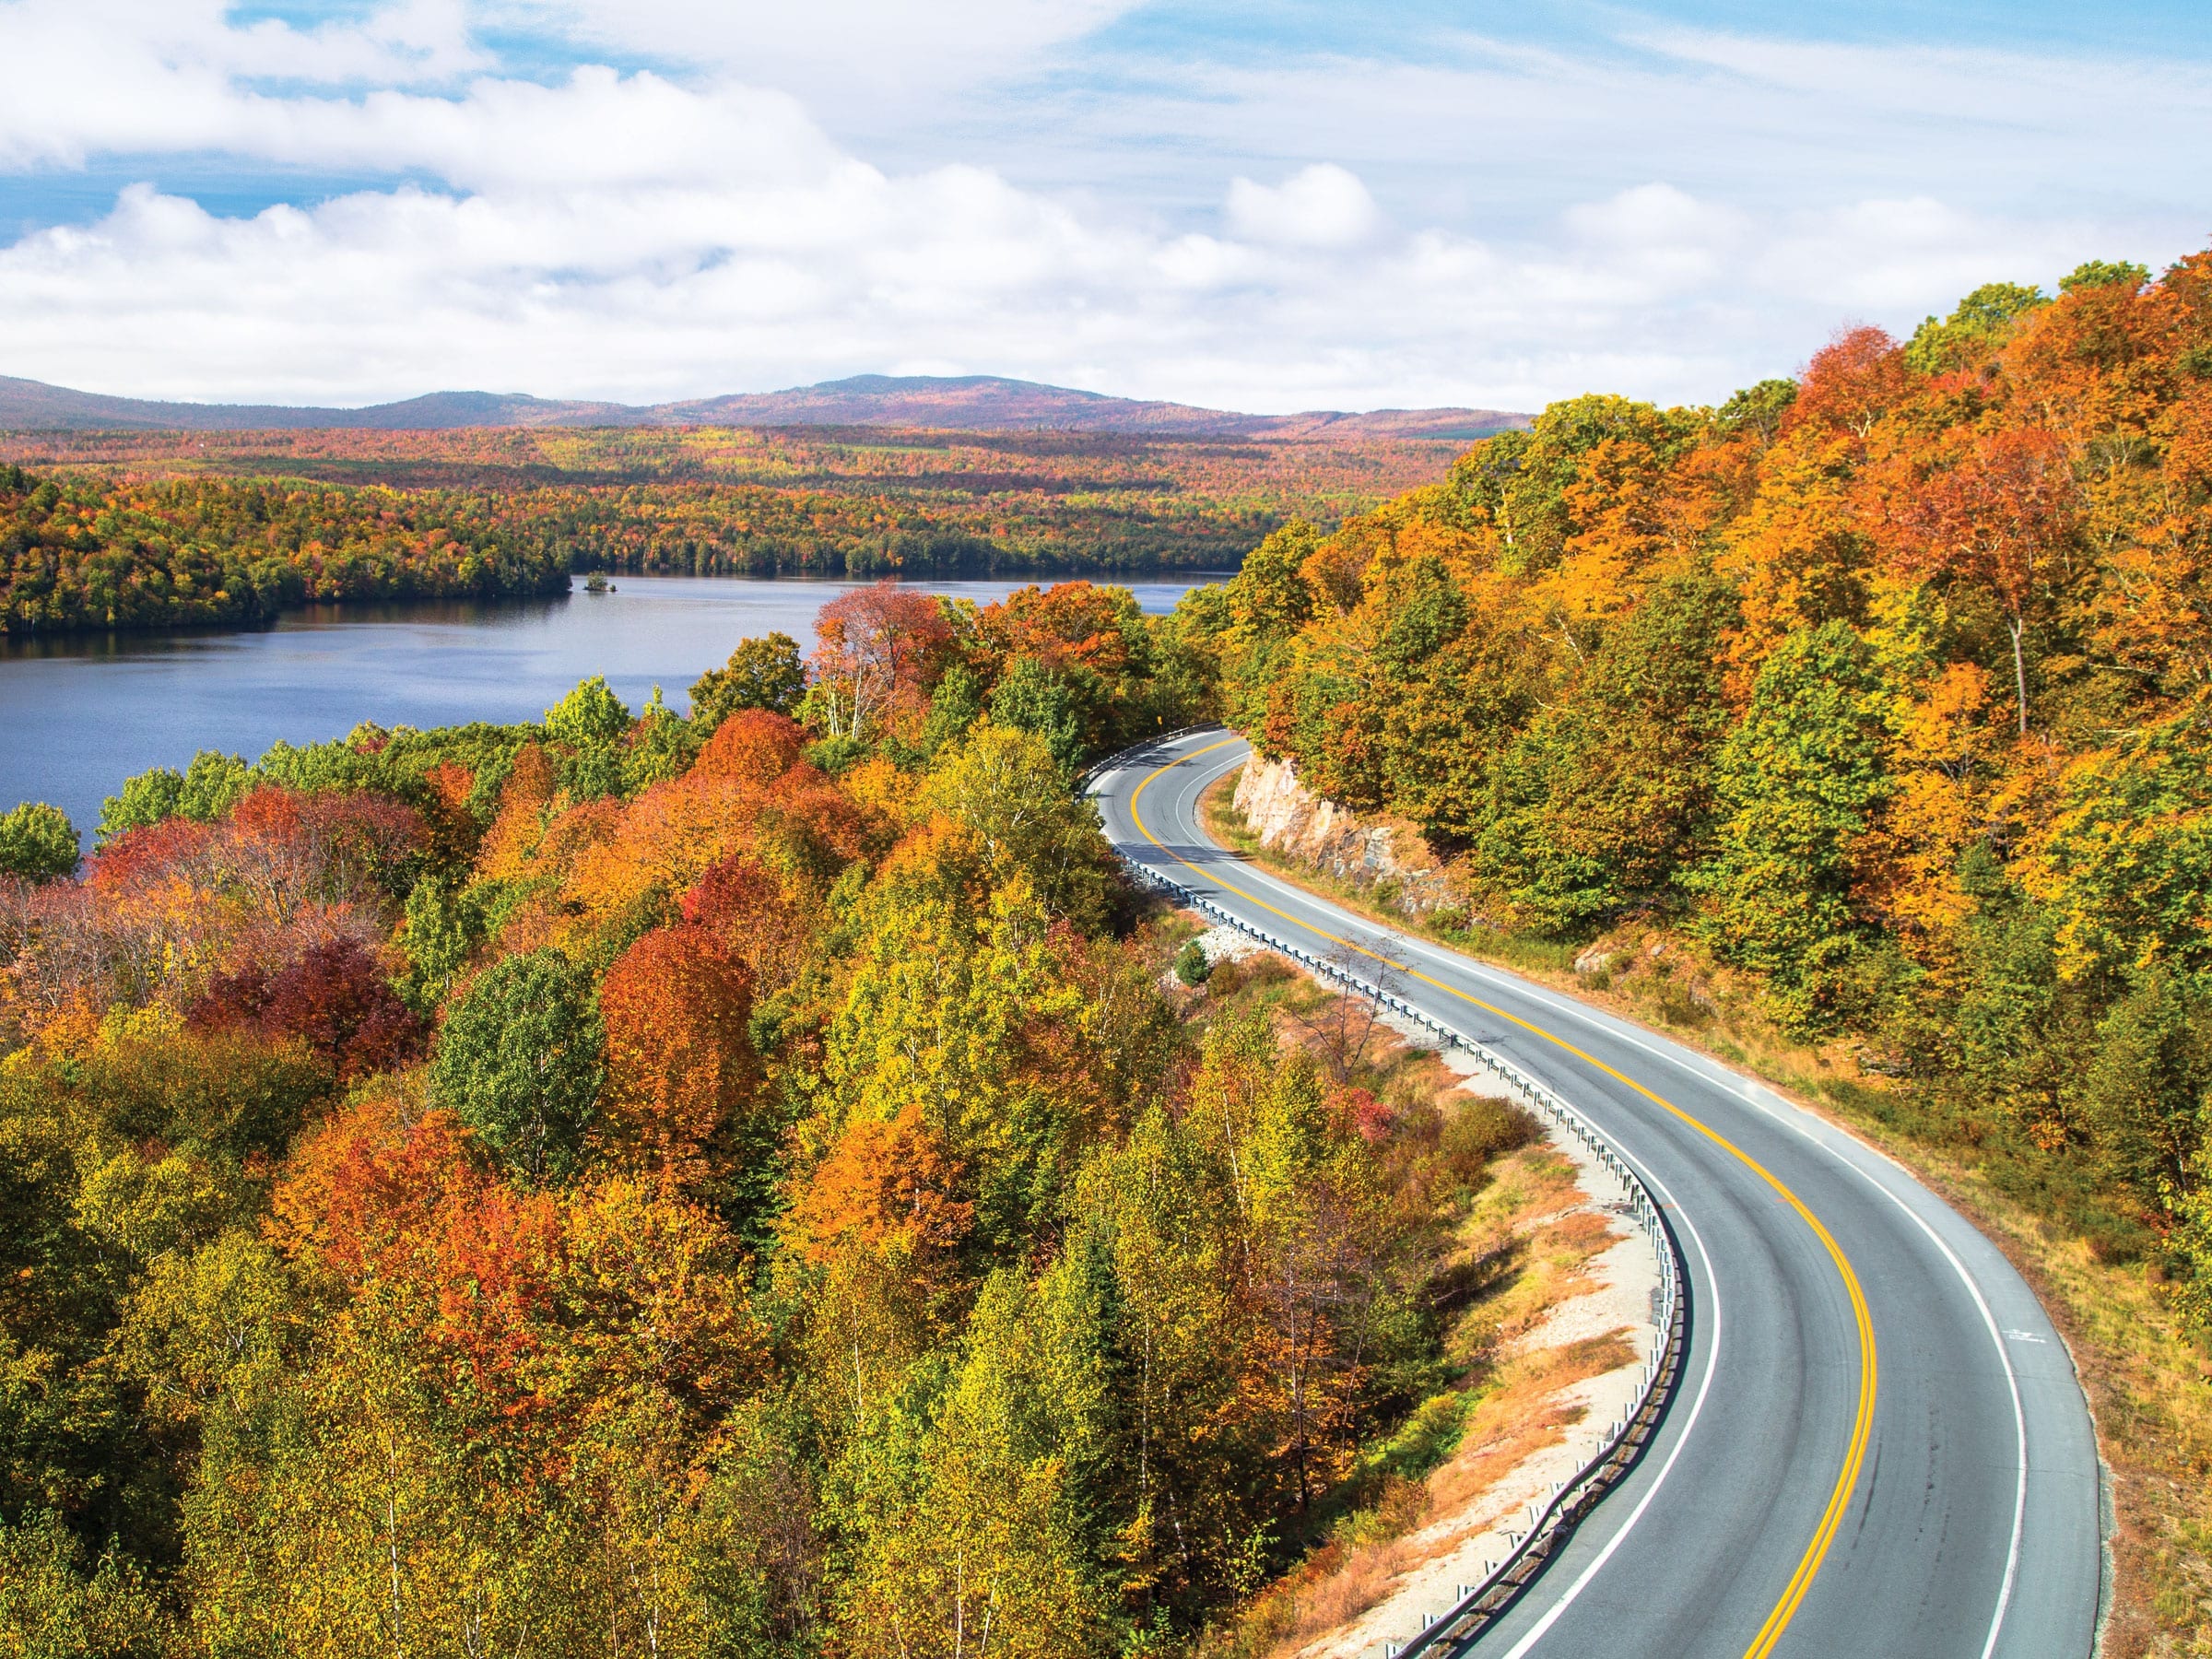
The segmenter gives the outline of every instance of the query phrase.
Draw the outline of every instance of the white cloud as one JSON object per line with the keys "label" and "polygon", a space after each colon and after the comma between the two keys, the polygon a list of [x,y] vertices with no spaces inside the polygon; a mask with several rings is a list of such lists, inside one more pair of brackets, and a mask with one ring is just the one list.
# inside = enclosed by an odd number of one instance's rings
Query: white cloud
{"label": "white cloud", "polygon": [[1789,234],[1759,250],[1752,264],[1760,287],[1795,292],[1842,313],[1893,318],[1902,326],[1927,311],[1947,312],[1954,299],[1994,276],[2026,273],[2053,287],[2052,279],[2115,240],[2091,224],[2018,221],[1967,212],[1925,195],[1872,199],[1791,216]]}
{"label": "white cloud", "polygon": [[1628,189],[1603,202],[1573,206],[1563,215],[1568,228],[1591,242],[1627,248],[1657,248],[1716,245],[1738,241],[1747,226],[1744,215],[1698,200],[1674,185],[1654,182]]}
{"label": "white cloud", "polygon": [[1618,279],[1636,285],[1653,299],[1693,293],[1721,282],[1753,238],[1753,223],[1747,215],[1695,198],[1669,183],[1639,185],[1601,201],[1572,206],[1561,216],[1565,229],[1588,254],[1597,257]]}
{"label": "white cloud", "polygon": [[1232,181],[1227,198],[1228,221],[1237,234],[1255,241],[1295,247],[1338,249],[1354,247],[1371,239],[1382,228],[1382,214],[1362,182],[1350,171],[1335,164],[1318,163],[1304,168],[1277,187],[1269,188],[1241,176]]}
{"label": "white cloud", "polygon": [[784,177],[508,187],[454,195],[406,187],[229,219],[137,185],[97,225],[40,232],[0,253],[0,311],[12,319],[8,371],[112,391],[185,397],[366,401],[459,385],[644,400],[774,386],[870,370],[994,371],[1136,394],[1264,409],[1459,402],[1521,407],[1594,385],[1670,399],[1706,397],[1800,360],[1845,311],[1967,268],[1991,245],[1991,227],[1916,204],[1878,203],[1754,225],[1693,199],[1637,193],[1569,209],[1548,241],[1506,246],[1437,231],[1378,236],[1348,261],[1260,240],[1171,235],[1025,191],[976,168],[891,175],[845,157],[822,166],[809,152]]}
{"label": "white cloud", "polygon": [[406,0],[374,10],[359,21],[301,30],[272,18],[240,27],[229,19],[227,0],[0,0],[0,39],[7,66],[7,96],[0,101],[0,166],[76,165],[96,155],[153,151],[219,150],[260,156],[331,104],[325,100],[275,97],[248,90],[253,81],[359,88],[439,85],[490,64],[469,41],[461,0]]}
{"label": "white cloud", "polygon": [[[2198,212],[2204,153],[2212,148],[2212,64],[2181,55],[2166,62],[1891,45],[1853,47],[1652,29],[1582,53],[1540,49],[1471,33],[1437,41],[1417,60],[1265,53],[1119,65],[1130,89],[1055,112],[1021,104],[1037,141],[1020,165],[1080,172],[1100,184],[1152,168],[1162,133],[1195,157],[1230,156],[1248,175],[1324,159],[1355,171],[1398,218],[1547,218],[1557,203],[1595,199],[1661,179],[1704,201],[1773,209],[1867,196],[1928,194],[1959,204],[2031,213],[2100,205]],[[1040,106],[1059,97],[1057,83],[1041,81],[1032,92]]]}
{"label": "white cloud", "polygon": [[[411,0],[316,29],[230,21],[222,0],[0,0],[11,97],[0,105],[0,166],[36,171],[106,157],[224,154],[249,171],[311,169],[394,182],[235,218],[137,184],[95,223],[33,231],[0,252],[6,372],[141,395],[362,402],[461,385],[643,400],[778,386],[861,371],[1006,372],[1134,394],[1261,409],[1452,403],[1524,407],[1590,387],[1698,400],[1802,361],[1844,315],[1905,326],[1993,276],[2049,280],[2085,256],[2171,257],[2199,233],[2194,160],[2212,135],[2212,79],[2197,65],[2073,65],[2065,84],[2044,62],[1987,54],[1841,53],[1720,36],[1650,33],[1624,52],[1577,56],[1464,39],[1426,65],[1309,60],[1166,65],[1070,93],[1069,54],[1127,0],[824,0],[809,7],[568,0],[561,26],[627,53],[676,59],[656,72],[585,65],[544,82],[500,72],[472,29],[508,17],[454,0]],[[838,111],[959,96],[972,113],[959,143],[855,144]],[[1005,91],[1005,76],[1057,64],[1033,99]],[[847,66],[842,100],[792,91],[831,79]],[[1976,76],[2041,91],[2023,105]],[[2135,194],[2091,190],[2100,168]]]}
{"label": "white cloud", "polygon": [[41,65],[0,107],[0,163],[80,162],[92,154],[210,151],[281,167],[426,173],[465,189],[507,184],[560,192],[595,183],[822,175],[842,159],[797,102],[785,93],[724,85],[697,90],[653,75],[585,65],[557,86],[483,76],[454,95],[380,88],[357,96],[267,92],[198,65],[127,50],[89,97],[77,91],[88,78],[77,42],[50,43],[53,56],[79,52],[76,75]]}

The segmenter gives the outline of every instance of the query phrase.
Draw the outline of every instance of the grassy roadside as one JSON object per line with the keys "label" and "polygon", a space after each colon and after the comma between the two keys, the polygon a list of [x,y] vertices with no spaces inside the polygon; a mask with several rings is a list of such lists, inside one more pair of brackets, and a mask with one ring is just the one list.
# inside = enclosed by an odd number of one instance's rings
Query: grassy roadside
{"label": "grassy roadside", "polygon": [[[1395,1123],[1390,1144],[1403,1180],[1453,1188],[1438,1209],[1436,1231],[1424,1246],[1423,1295],[1439,1320],[1436,1379],[1405,1415],[1367,1438],[1347,1473],[1289,1540],[1288,1568],[1198,1640],[1199,1659],[1283,1659],[1329,1639],[1397,1593],[1406,1575],[1443,1557],[1497,1484],[1570,1435],[1585,1413],[1560,1393],[1635,1359],[1624,1332],[1599,1332],[1531,1347],[1527,1340],[1558,1309],[1595,1288],[1591,1265],[1617,1242],[1617,1230],[1591,1208],[1574,1167],[1520,1110],[1464,1088],[1465,1079],[1378,1020],[1371,1004],[1340,995],[1268,951],[1218,962],[1203,988],[1172,990],[1182,1018],[1196,1024],[1231,1014],[1265,1013],[1286,1048],[1304,1048],[1324,1070],[1372,1093]],[[1182,912],[1159,923],[1155,955],[1163,970],[1178,946],[1200,931]]]}
{"label": "grassy roadside", "polygon": [[1262,847],[1231,802],[1235,772],[1208,790],[1200,809],[1209,832],[1279,877],[1354,911],[1518,971],[1749,1071],[1905,1164],[1998,1244],[2036,1290],[2069,1346],[2084,1384],[2112,1479],[2113,1587],[2101,1652],[2112,1659],[2212,1654],[2212,1370],[2201,1349],[2182,1335],[2159,1295],[2156,1265],[2115,1262],[2049,1202],[2048,1190],[1997,1141],[1915,1099],[1913,1091],[1862,1071],[1846,1053],[1818,1053],[1783,1042],[1751,1012],[1742,993],[1700,965],[1684,939],[1656,930],[1601,942],[1599,953],[1615,959],[1596,972],[1575,973],[1575,947],[1487,931],[1476,935],[1391,908],[1387,892],[1337,879]]}
{"label": "grassy roadside", "polygon": [[1395,1435],[1365,1452],[1354,1481],[1360,1500],[1346,1506],[1300,1566],[1253,1598],[1204,1653],[1210,1659],[1282,1659],[1330,1640],[1342,1646],[1346,1627],[1393,1598],[1407,1577],[1449,1554],[1461,1531],[1487,1531],[1478,1519],[1495,1489],[1534,1458],[1566,1441],[1586,1413],[1560,1396],[1575,1384],[1634,1362],[1637,1351],[1620,1331],[1527,1348],[1515,1340],[1590,1288],[1590,1265],[1614,1242],[1615,1233],[1587,1209],[1571,1164],[1544,1143],[1505,1155],[1492,1167],[1490,1185],[1459,1220],[1439,1277],[1476,1280],[1483,1288],[1455,1311],[1446,1335],[1448,1353],[1462,1371],[1457,1388],[1423,1403]]}

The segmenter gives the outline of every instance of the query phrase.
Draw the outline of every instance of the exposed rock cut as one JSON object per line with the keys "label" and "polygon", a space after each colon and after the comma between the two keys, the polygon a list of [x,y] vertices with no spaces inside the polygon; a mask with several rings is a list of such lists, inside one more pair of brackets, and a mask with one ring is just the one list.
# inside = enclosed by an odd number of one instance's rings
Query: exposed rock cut
{"label": "exposed rock cut", "polygon": [[1299,781],[1288,759],[1268,760],[1255,754],[1246,764],[1237,782],[1232,803],[1262,845],[1346,880],[1369,886],[1395,885],[1397,905],[1411,912],[1430,910],[1453,900],[1446,871],[1413,824],[1382,817],[1365,818],[1316,794]]}

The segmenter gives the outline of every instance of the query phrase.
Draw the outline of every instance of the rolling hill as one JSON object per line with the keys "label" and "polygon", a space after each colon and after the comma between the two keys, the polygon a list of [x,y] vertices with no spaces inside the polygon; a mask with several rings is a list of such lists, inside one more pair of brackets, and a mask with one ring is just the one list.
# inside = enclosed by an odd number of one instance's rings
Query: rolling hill
{"label": "rolling hill", "polygon": [[930,428],[971,431],[1048,431],[1288,439],[1466,439],[1527,424],[1527,416],[1507,411],[1457,407],[1262,416],[1132,399],[1001,377],[864,375],[778,392],[734,394],[647,406],[542,399],[520,394],[441,392],[394,403],[355,408],[161,402],[88,393],[0,375],[0,430],[249,430],[335,429],[419,430],[514,427],[700,426]]}

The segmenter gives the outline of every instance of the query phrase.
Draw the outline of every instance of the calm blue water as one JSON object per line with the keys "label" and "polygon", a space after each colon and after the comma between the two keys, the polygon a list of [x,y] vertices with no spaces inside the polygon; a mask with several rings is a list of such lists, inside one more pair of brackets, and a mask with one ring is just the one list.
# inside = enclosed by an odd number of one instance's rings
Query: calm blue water
{"label": "calm blue water", "polygon": [[[0,811],[24,800],[46,800],[66,811],[88,845],[103,802],[126,776],[157,765],[182,766],[203,747],[254,758],[279,739],[303,744],[342,735],[360,721],[426,727],[471,720],[534,720],[580,679],[599,673],[634,711],[659,684],[672,706],[685,707],[687,687],[706,669],[723,664],[738,640],[782,629],[808,648],[818,606],[855,584],[841,582],[619,576],[614,594],[532,600],[324,606],[288,615],[268,630],[112,634],[0,643]],[[1166,612],[1189,587],[1212,577],[1188,575],[1130,583],[1147,611]],[[925,583],[927,590],[989,603],[1027,583],[1009,580]]]}

